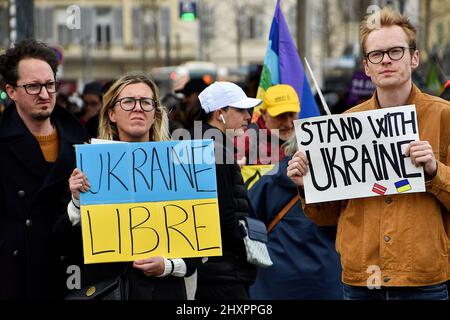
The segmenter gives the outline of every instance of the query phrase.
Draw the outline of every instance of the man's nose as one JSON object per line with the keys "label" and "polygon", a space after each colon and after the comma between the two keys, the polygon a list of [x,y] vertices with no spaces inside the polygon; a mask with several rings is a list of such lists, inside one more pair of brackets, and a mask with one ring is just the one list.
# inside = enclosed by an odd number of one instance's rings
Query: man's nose
{"label": "man's nose", "polygon": [[382,60],[382,64],[385,64],[392,63],[392,59],[390,58],[388,53],[386,51],[386,54],[385,52]]}
{"label": "man's nose", "polygon": [[50,95],[48,91],[47,92],[47,88],[46,86],[42,86],[41,89],[40,94],[39,92],[39,97],[42,99],[48,99]]}

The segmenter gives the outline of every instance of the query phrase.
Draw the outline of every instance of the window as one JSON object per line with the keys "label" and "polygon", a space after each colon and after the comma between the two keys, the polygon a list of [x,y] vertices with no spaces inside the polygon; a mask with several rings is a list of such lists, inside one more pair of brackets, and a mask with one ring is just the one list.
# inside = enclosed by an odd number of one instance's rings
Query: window
{"label": "window", "polygon": [[75,39],[79,38],[79,35],[80,31],[76,29],[72,30],[67,27],[67,13],[65,8],[60,8],[55,10],[56,23],[57,29],[57,40],[60,45],[65,46],[76,43]]}
{"label": "window", "polygon": [[155,22],[156,24],[155,18],[152,12],[141,7],[135,7],[132,12],[133,22],[133,42],[135,47],[139,47],[151,45],[155,43]]}
{"label": "window", "polygon": [[52,7],[35,7],[34,13],[34,17],[35,35],[37,39],[46,42],[54,42],[54,11]]}
{"label": "window", "polygon": [[123,12],[121,7],[114,7],[113,10],[113,22],[112,39],[113,43],[117,45],[122,45],[123,43]]}
{"label": "window", "polygon": [[104,48],[108,48],[111,44],[111,33],[112,29],[113,13],[111,8],[96,8],[95,23],[95,42],[98,47]]}
{"label": "window", "polygon": [[240,15],[240,23],[242,35],[242,39],[255,40],[262,40],[264,37],[265,18],[263,14],[264,12],[264,7],[255,7],[251,8],[245,7],[241,8]]}

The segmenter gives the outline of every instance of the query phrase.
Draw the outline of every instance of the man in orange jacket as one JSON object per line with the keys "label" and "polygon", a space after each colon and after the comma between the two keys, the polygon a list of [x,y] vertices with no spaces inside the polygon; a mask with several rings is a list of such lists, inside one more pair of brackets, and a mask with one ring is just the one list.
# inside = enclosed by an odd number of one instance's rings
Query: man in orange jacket
{"label": "man in orange jacket", "polygon": [[[364,20],[360,28],[361,46],[364,53],[364,70],[377,88],[373,98],[353,108],[348,112],[358,112],[398,106],[416,104],[420,141],[411,142],[404,153],[417,166],[423,166],[425,174],[426,193],[413,193],[345,200],[306,205],[305,200],[301,200],[306,215],[320,225],[338,224],[336,247],[341,256],[345,299],[410,299],[414,300],[425,299],[448,300],[448,292],[445,283],[449,278],[450,226],[450,102],[423,93],[412,83],[411,74],[419,65],[419,53],[416,47],[416,30],[407,18],[394,11],[385,8]],[[303,177],[308,171],[308,161],[303,152],[297,152],[289,164],[287,174],[299,188],[299,194],[303,196]],[[381,285],[378,290],[370,290],[369,271],[373,267],[377,267]],[[371,22],[378,21],[381,25],[371,29]]]}

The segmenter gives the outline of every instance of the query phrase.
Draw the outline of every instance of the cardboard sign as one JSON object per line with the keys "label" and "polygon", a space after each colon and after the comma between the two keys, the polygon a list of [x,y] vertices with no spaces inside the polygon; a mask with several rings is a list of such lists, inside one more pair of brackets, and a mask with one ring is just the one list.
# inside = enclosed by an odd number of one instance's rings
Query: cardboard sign
{"label": "cardboard sign", "polygon": [[167,258],[201,257],[222,255],[215,169],[214,146],[212,140],[185,140],[183,141],[82,145],[76,145],[77,166],[86,175],[91,185],[90,191],[80,195],[83,242],[85,263],[132,261],[153,256],[163,256]]}
{"label": "cardboard sign", "polygon": [[306,156],[309,162],[308,174],[304,178],[304,184],[306,203],[311,203],[403,193],[420,192],[425,192],[425,184],[423,167],[416,168],[411,162],[410,158],[405,156],[405,148],[410,142],[419,140],[419,133],[415,106],[404,106],[370,111],[312,118],[295,121],[296,135],[299,148]]}

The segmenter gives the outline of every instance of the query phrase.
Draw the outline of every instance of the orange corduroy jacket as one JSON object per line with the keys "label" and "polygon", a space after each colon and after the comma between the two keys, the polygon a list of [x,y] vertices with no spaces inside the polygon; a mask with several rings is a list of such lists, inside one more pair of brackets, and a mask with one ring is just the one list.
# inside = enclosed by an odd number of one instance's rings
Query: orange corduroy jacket
{"label": "orange corduroy jacket", "polygon": [[[305,214],[319,225],[338,225],[336,241],[336,249],[340,253],[343,272],[342,278],[344,283],[356,286],[373,285],[377,283],[375,277],[379,276],[379,285],[388,287],[409,286],[424,286],[442,283],[450,278],[450,130],[450,102],[423,93],[414,85],[407,104],[416,104],[420,140],[430,142],[439,167],[436,176],[431,180],[426,180],[426,193],[413,193],[354,199],[307,205],[302,197],[302,204]],[[375,93],[371,99],[347,111],[356,112],[380,109]]]}

